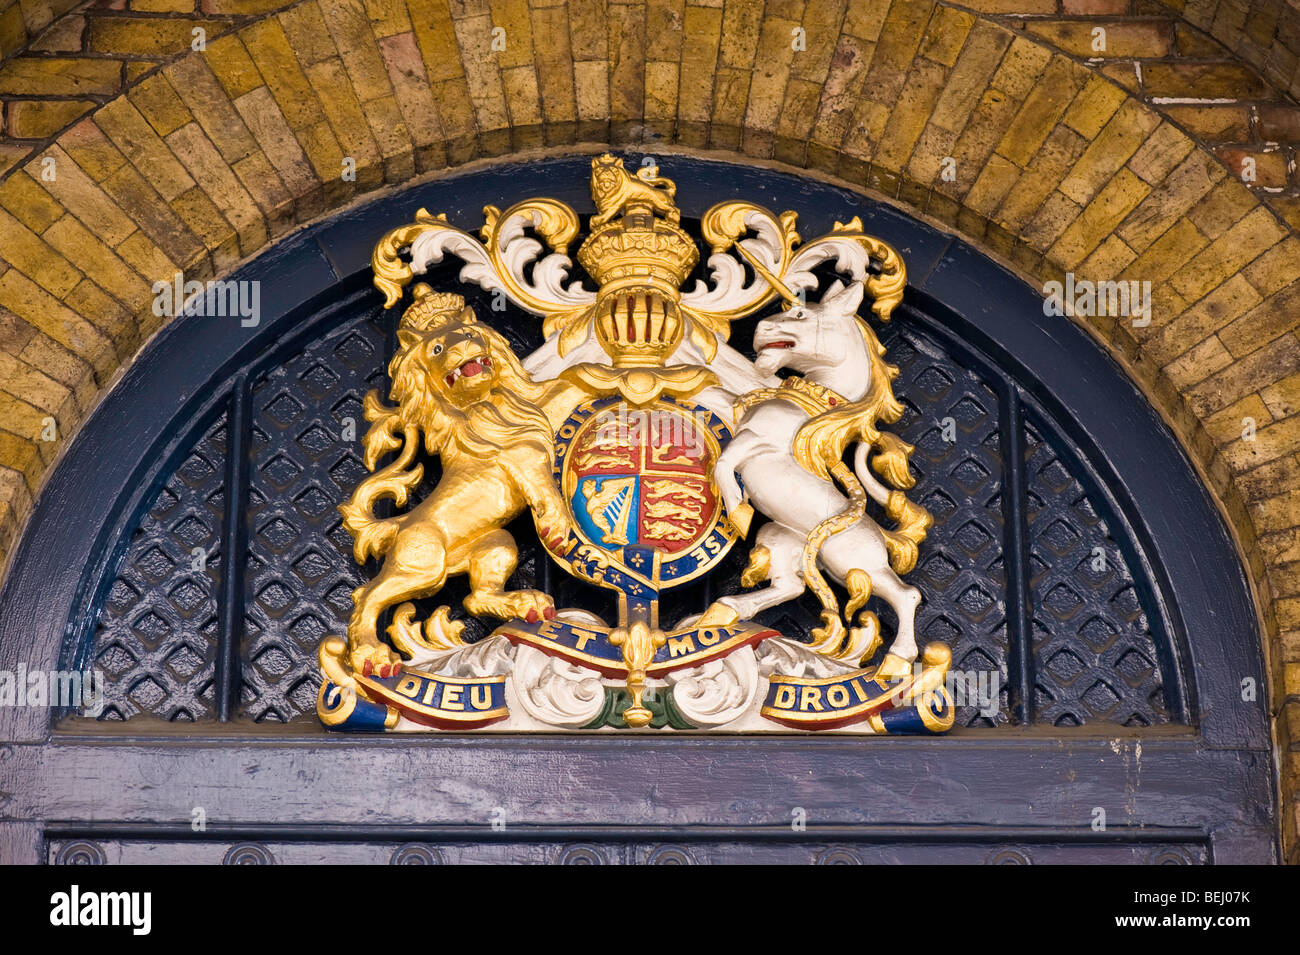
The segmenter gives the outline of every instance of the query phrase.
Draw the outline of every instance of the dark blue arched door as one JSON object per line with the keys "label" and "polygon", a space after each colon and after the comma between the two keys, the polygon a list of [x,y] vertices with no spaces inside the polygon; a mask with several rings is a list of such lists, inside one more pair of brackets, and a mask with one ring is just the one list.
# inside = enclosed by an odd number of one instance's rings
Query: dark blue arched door
{"label": "dark blue arched door", "polygon": [[[235,276],[262,282],[262,322],[250,329],[231,319],[180,316],[151,344],[78,435],[41,498],[0,601],[0,667],[99,668],[109,681],[100,719],[17,709],[0,714],[12,754],[0,764],[0,789],[14,795],[1,828],[14,855],[51,861],[193,859],[424,861],[509,858],[562,861],[1270,861],[1275,857],[1272,773],[1264,695],[1242,691],[1263,678],[1256,619],[1239,563],[1217,512],[1173,438],[1119,368],[1069,320],[1044,316],[1040,296],[966,244],[855,193],[765,170],[682,157],[662,159],[687,218],[728,196],[799,210],[806,235],[855,216],[904,255],[911,284],[883,337],[906,411],[896,429],[915,447],[916,499],[936,517],[912,580],[925,593],[917,632],[952,645],[956,668],[997,674],[997,706],[960,709],[956,731],[944,738],[439,736],[411,740],[327,736],[315,722],[316,648],[350,613],[350,593],[371,569],[356,566],[336,508],[364,472],[351,427],[363,427],[360,396],[383,383],[395,322],[369,283],[370,247],[421,205],[476,227],[482,206],[546,193],[590,213],[583,156],[511,165],[414,187],[296,234]],[[578,584],[552,570],[522,524],[519,582],[579,603]],[[535,319],[498,311],[473,287],[466,293],[522,353],[541,343]],[[739,552],[713,581],[674,596],[683,612],[739,585]],[[776,607],[765,622],[801,634],[817,618],[815,600]],[[451,288],[457,276],[449,266],[428,280]]]}

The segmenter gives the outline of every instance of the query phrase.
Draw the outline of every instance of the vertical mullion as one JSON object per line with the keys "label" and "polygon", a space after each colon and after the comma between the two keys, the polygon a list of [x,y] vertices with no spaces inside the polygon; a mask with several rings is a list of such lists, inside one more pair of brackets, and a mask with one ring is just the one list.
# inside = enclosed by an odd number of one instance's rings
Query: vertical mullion
{"label": "vertical mullion", "polygon": [[536,589],[553,597],[557,596],[553,592],[553,581],[551,559],[547,550],[539,537],[535,552],[535,585]]}
{"label": "vertical mullion", "polygon": [[1029,558],[1024,453],[1025,449],[1023,408],[1018,388],[1008,381],[999,410],[1002,458],[1002,499],[1004,522],[1003,561],[1006,584],[1006,621],[1008,636],[1008,675],[1010,680],[1008,705],[1013,718],[1025,726],[1032,722],[1032,691],[1034,686],[1032,631],[1029,609]]}
{"label": "vertical mullion", "polygon": [[246,560],[246,510],[249,468],[251,393],[247,375],[241,373],[233,384],[227,424],[228,443],[225,480],[226,506],[222,540],[224,565],[219,610],[220,614],[215,672],[215,690],[217,717],[220,722],[229,722],[235,713],[239,697],[240,669],[239,655],[243,634],[244,572]]}

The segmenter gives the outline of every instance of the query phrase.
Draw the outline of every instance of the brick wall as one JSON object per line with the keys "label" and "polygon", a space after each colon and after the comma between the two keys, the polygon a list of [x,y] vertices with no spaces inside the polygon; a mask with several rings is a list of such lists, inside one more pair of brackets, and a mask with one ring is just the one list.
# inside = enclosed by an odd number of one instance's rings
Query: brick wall
{"label": "brick wall", "polygon": [[27,47],[29,42],[63,14],[77,5],[77,0],[37,0],[25,3],[20,0],[0,0],[0,62]]}
{"label": "brick wall", "polygon": [[[198,280],[224,272],[294,228],[364,194],[474,159],[581,142],[704,148],[816,170],[885,196],[962,233],[1037,284],[1064,277],[1150,281],[1154,303],[1148,327],[1123,319],[1079,319],[1122,361],[1184,442],[1228,516],[1259,595],[1272,676],[1290,859],[1300,861],[1300,515],[1300,245],[1285,195],[1242,180],[1230,146],[1262,145],[1261,106],[1287,116],[1295,102],[1256,66],[1163,6],[1141,9],[1104,0],[989,0],[963,8],[922,0],[637,0],[306,0],[287,5],[266,0],[145,0],[129,8],[113,0],[73,11],[48,26],[31,46],[0,63],[6,139],[0,143],[0,562],[9,557],[51,462],[121,367],[157,329],[149,286],[179,269]],[[1194,74],[1210,89],[1251,76],[1248,103],[1167,103],[1171,83]],[[1248,120],[1219,139],[1181,106],[1243,106]],[[1078,44],[1097,17],[1107,17],[1111,57],[1092,57]],[[206,49],[189,48],[195,26],[205,28]],[[355,182],[341,177],[345,157],[355,161]]]}
{"label": "brick wall", "polygon": [[1241,59],[1261,72],[1272,86],[1289,94],[1293,100],[1300,95],[1300,12],[1286,0],[1161,0],[1162,5],[1178,13],[1181,18],[1205,31]]}

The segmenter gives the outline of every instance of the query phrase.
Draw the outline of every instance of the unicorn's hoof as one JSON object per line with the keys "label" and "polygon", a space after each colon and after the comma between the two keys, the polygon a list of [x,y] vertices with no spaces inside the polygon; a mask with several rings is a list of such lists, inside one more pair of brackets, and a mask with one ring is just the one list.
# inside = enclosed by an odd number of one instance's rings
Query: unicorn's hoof
{"label": "unicorn's hoof", "polygon": [[889,653],[884,658],[875,675],[875,679],[883,679],[887,681],[896,681],[912,676],[913,663],[893,653]]}

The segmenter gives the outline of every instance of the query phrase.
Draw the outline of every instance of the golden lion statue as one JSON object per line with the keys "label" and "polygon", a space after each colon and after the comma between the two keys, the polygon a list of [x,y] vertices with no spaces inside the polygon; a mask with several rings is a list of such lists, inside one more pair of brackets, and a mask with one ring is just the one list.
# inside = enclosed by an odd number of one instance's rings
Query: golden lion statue
{"label": "golden lion statue", "polygon": [[671,180],[659,177],[657,166],[645,166],[638,169],[634,177],[625,170],[623,160],[607,153],[594,160],[592,166],[591,193],[598,212],[590,219],[590,227],[593,231],[608,222],[629,206],[643,206],[647,212],[658,212],[674,223],[679,221],[680,213],[674,202],[676,186]]}
{"label": "golden lion statue", "polygon": [[[571,386],[556,382],[532,383],[504,338],[478,321],[460,295],[437,293],[422,283],[414,288],[415,302],[402,316],[398,332],[399,348],[388,369],[395,408],[384,404],[374,389],[364,399],[365,416],[372,424],[364,439],[364,464],[371,473],[339,509],[354,540],[354,555],[359,564],[369,557],[384,558],[379,574],[353,592],[354,608],[348,627],[349,661],[355,671],[387,677],[400,671],[401,659],[377,637],[377,620],[386,607],[439,592],[450,575],[468,574],[471,591],[462,603],[470,614],[531,620],[555,616],[552,599],[540,591],[503,589],[517,563],[517,546],[503,526],[529,507],[541,536],[554,544],[568,536],[572,521],[552,476],[554,430],[543,408]],[[423,466],[415,461],[422,435],[426,452],[441,455],[442,478],[429,496],[406,514],[381,519],[373,515],[374,502],[387,496],[402,508],[423,477]],[[400,449],[397,459],[375,473],[380,457]]]}

